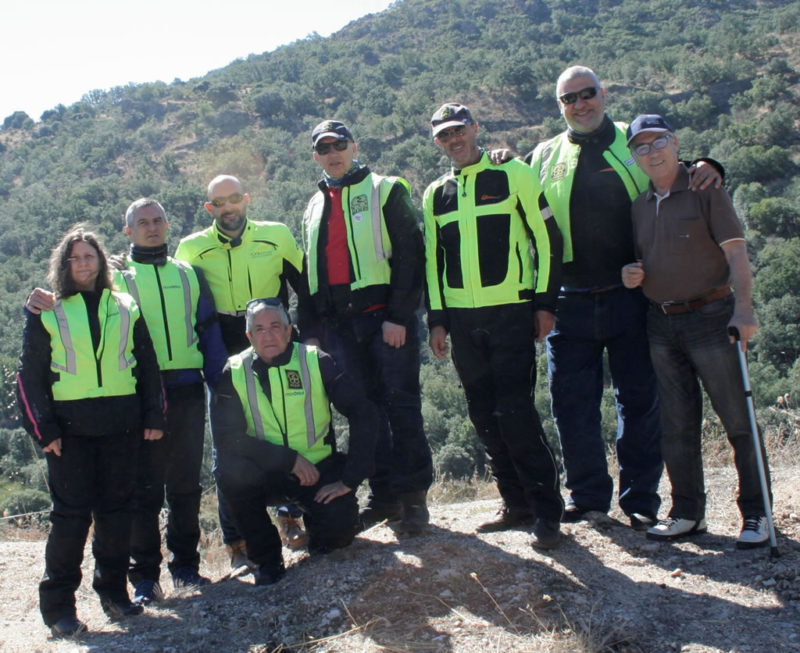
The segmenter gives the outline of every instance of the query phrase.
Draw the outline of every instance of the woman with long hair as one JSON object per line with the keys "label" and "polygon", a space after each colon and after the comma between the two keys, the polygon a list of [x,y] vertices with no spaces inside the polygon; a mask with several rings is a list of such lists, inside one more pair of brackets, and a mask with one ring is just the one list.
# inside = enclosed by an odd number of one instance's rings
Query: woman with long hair
{"label": "woman with long hair", "polygon": [[112,291],[106,254],[94,234],[78,224],[63,237],[51,254],[48,280],[57,298],[54,310],[35,315],[27,311],[17,381],[17,394],[25,428],[46,454],[49,486],[52,500],[51,525],[45,556],[45,572],[39,587],[41,616],[55,636],[73,636],[87,629],[77,617],[75,593],[80,584],[83,551],[90,524],[94,522],[93,552],[95,559],[93,586],[108,617],[117,619],[141,613],[142,607],[131,603],[127,590],[126,576],[128,565],[132,499],[135,480],[135,458],[140,440],[163,437],[165,405],[154,350],[138,306],[129,295]]}

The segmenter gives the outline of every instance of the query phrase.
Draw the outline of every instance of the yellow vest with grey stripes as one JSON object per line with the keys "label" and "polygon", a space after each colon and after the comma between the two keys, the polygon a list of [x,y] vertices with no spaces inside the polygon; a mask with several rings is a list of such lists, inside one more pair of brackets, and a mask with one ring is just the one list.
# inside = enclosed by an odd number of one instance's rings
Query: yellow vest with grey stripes
{"label": "yellow vest with grey stripes", "polygon": [[260,385],[260,381],[252,366],[257,356],[251,347],[229,359],[233,385],[239,397],[247,425],[247,435],[293,449],[315,464],[333,454],[333,447],[324,440],[330,430],[331,416],[330,405],[321,377],[317,348],[296,343],[289,343],[293,349],[291,358],[285,365],[268,368],[268,377],[271,399],[267,397]]}
{"label": "yellow vest with grey stripes", "polygon": [[100,343],[94,350],[86,304],[80,293],[59,300],[52,311],[43,311],[41,315],[42,324],[50,335],[51,349],[51,371],[56,374],[57,379],[52,385],[53,400],[64,401],[101,397],[131,395],[136,393],[136,379],[133,373],[136,362],[133,352],[133,329],[135,321],[140,317],[139,309],[132,297],[124,293],[113,292],[106,289],[101,294],[98,310],[100,329]]}
{"label": "yellow vest with grey stripes", "polygon": [[128,257],[126,270],[115,271],[115,285],[130,294],[139,306],[148,328],[157,357],[160,370],[199,369],[203,367],[203,356],[198,347],[199,340],[195,327],[196,314],[200,291],[196,273],[187,263],[170,258],[165,265],[139,264]]}
{"label": "yellow vest with grey stripes", "polygon": [[[359,183],[342,188],[341,200],[347,237],[347,245],[355,279],[350,284],[351,291],[375,285],[389,285],[391,280],[391,243],[384,220],[383,208],[396,182],[411,192],[407,181],[398,177],[384,177],[371,172]],[[319,291],[319,279],[317,251],[320,227],[325,205],[325,194],[321,190],[311,198],[303,217],[303,241],[307,259],[309,291],[313,295]]]}

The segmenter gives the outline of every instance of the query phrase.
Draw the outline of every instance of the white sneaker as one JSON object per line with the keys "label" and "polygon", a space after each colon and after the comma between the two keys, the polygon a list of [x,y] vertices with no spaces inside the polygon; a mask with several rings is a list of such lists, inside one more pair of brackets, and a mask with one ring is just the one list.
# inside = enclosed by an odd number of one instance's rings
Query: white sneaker
{"label": "white sneaker", "polygon": [[668,517],[662,520],[647,530],[646,537],[653,540],[671,540],[679,537],[697,534],[706,532],[707,526],[705,518],[703,518],[698,521],[688,519]]}
{"label": "white sneaker", "polygon": [[751,515],[745,517],[741,533],[736,543],[737,549],[749,549],[764,546],[768,543],[769,539],[767,517],[762,515]]}

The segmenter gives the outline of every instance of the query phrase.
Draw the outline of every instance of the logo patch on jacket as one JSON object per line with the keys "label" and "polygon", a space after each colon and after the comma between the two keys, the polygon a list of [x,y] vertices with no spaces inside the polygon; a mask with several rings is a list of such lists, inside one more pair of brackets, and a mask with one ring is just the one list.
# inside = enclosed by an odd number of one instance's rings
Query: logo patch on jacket
{"label": "logo patch on jacket", "polygon": [[303,388],[302,384],[301,377],[298,371],[294,370],[285,370],[287,383],[288,388],[292,390],[299,390]]}
{"label": "logo patch on jacket", "polygon": [[362,194],[350,199],[350,208],[351,214],[355,214],[367,211],[369,207],[368,200],[366,195]]}
{"label": "logo patch on jacket", "polygon": [[551,177],[553,181],[557,181],[562,179],[566,176],[567,168],[566,163],[562,162],[558,162],[553,168]]}

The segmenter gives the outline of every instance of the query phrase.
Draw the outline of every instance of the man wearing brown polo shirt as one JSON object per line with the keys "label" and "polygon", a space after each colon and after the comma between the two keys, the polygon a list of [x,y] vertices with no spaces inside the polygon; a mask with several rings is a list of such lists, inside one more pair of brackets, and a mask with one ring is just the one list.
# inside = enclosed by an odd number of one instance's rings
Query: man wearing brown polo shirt
{"label": "man wearing brown polo shirt", "polygon": [[751,304],[752,281],[742,227],[726,190],[711,188],[690,193],[690,174],[678,159],[678,139],[663,117],[656,115],[639,115],[628,128],[628,145],[637,163],[650,179],[650,187],[631,205],[637,262],[626,265],[621,272],[626,288],[640,287],[651,303],[647,323],[650,351],[658,382],[662,430],[662,453],[672,486],[672,507],[668,516],[647,531],[647,538],[663,541],[706,531],[704,486],[701,451],[702,398],[700,380],[727,432],[739,478],[738,505],[744,522],[737,548],[752,548],[768,544],[767,525],[745,395],[735,342],[728,334],[729,326],[738,329],[743,350],[758,328]]}

